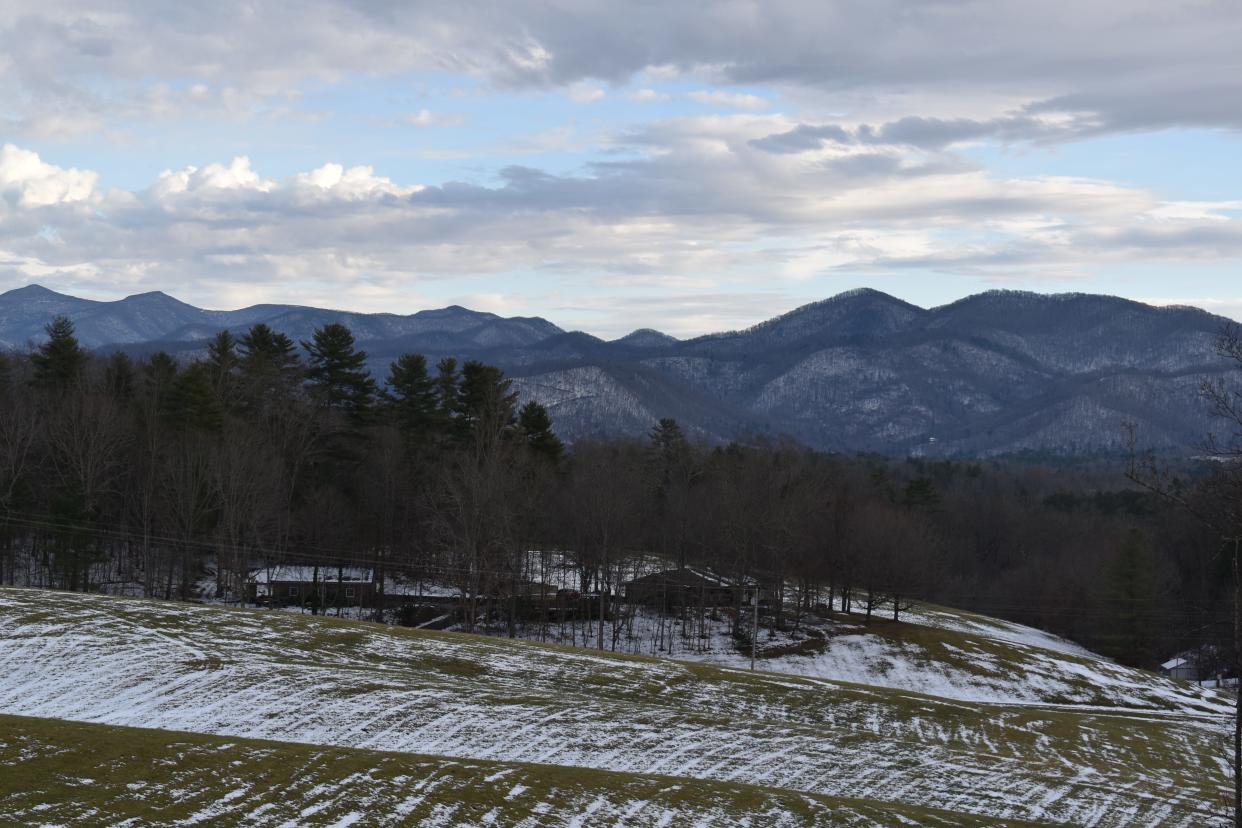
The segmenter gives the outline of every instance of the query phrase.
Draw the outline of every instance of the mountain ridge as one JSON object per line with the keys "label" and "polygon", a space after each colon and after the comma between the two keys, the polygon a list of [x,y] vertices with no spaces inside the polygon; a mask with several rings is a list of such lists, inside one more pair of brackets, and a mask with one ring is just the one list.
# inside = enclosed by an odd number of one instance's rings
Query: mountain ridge
{"label": "mountain ridge", "polygon": [[0,294],[0,345],[14,349],[37,338],[47,320],[61,312],[73,319],[84,344],[102,352],[122,350],[138,355],[161,349],[188,359],[201,354],[209,337],[225,327],[237,334],[262,321],[298,340],[308,340],[316,327],[338,320],[352,328],[377,377],[386,376],[388,363],[405,351],[493,362],[508,372],[522,398],[545,403],[565,438],[645,434],[654,418],[675,417],[697,438],[715,442],[755,436],[787,437],[817,448],[844,451],[983,456],[1032,451],[1071,455],[1123,450],[1125,423],[1138,423],[1147,444],[1189,453],[1212,426],[1210,414],[1193,391],[1203,379],[1231,379],[1228,367],[1213,351],[1213,340],[1232,321],[1194,307],[1158,307],[1119,297],[1080,293],[1048,294],[1006,290],[989,291],[926,309],[871,288],[856,289],[801,306],[751,327],[680,340],[649,328],[609,341],[581,331],[568,331],[541,317],[505,317],[456,305],[407,314],[355,312],[269,303],[230,311],[202,310],[156,290],[109,302],[81,299],[32,285]]}

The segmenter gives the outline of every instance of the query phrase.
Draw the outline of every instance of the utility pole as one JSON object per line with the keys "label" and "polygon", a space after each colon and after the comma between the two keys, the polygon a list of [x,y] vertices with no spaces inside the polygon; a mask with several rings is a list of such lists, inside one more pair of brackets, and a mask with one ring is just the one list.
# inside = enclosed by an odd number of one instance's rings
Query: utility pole
{"label": "utility pole", "polygon": [[753,673],[755,669],[757,643],[759,594],[758,581],[756,580],[752,596],[752,636],[751,659],[750,669]]}
{"label": "utility pole", "polygon": [[1242,537],[1234,536],[1233,543],[1232,571],[1234,594],[1234,637],[1236,682],[1235,687],[1234,762],[1234,826],[1242,826],[1242,582],[1239,570],[1239,547]]}

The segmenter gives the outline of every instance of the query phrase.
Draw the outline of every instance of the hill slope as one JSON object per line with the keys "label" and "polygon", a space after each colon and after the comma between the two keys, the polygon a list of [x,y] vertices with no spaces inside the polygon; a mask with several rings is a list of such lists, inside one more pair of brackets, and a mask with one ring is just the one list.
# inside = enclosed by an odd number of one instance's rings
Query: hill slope
{"label": "hill slope", "polygon": [[625,657],[506,640],[395,629],[355,622],[61,593],[7,589],[0,594],[0,713],[503,762],[536,762],[645,775],[659,774],[935,808],[999,819],[1029,819],[1086,824],[1221,825],[1229,791],[1221,716],[965,703],[902,691],[633,656]]}
{"label": "hill slope", "polygon": [[73,825],[121,824],[133,819],[185,826],[204,823],[236,826],[373,824],[381,814],[385,824],[429,826],[472,825],[562,825],[575,813],[583,825],[665,826],[677,821],[702,826],[854,826],[868,828],[898,824],[965,826],[987,824],[980,818],[919,808],[819,796],[731,783],[695,782],[691,788],[678,779],[543,765],[491,762],[294,744],[0,715],[0,816],[22,823]]}

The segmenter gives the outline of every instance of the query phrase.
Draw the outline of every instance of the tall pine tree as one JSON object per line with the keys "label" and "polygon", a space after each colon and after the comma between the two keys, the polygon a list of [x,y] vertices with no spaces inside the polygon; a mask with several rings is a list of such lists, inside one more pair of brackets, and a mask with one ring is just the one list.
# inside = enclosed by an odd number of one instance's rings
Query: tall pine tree
{"label": "tall pine tree", "polygon": [[538,455],[546,458],[554,463],[559,462],[564,452],[564,444],[553,432],[551,419],[545,407],[532,399],[522,406],[518,414],[518,427],[529,447]]}
{"label": "tall pine tree", "polygon": [[33,371],[33,381],[37,386],[59,390],[66,390],[79,380],[83,374],[88,360],[87,352],[81,347],[75,335],[74,325],[67,317],[57,316],[44,327],[48,338],[30,357]]}
{"label": "tall pine tree", "polygon": [[444,422],[439,404],[436,379],[429,375],[426,358],[421,354],[405,353],[391,364],[383,395],[388,408],[393,415],[397,426],[407,441],[414,443],[421,442],[430,437]]}
{"label": "tall pine tree", "polygon": [[302,345],[308,355],[307,385],[313,397],[326,407],[343,410],[355,417],[364,415],[372,408],[377,390],[376,384],[365,367],[367,353],[356,348],[354,336],[347,327],[339,323],[332,323],[315,330],[311,342],[303,341]]}

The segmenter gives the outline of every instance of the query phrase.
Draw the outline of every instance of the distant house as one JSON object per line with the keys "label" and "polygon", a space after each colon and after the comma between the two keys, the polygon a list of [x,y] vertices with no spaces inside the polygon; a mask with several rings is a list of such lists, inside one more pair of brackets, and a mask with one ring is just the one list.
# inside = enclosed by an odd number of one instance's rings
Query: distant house
{"label": "distant house", "polygon": [[299,606],[317,604],[324,607],[341,606],[368,606],[374,602],[375,586],[372,569],[351,567],[314,566],[296,565],[275,566],[251,571],[249,583],[252,601],[273,606]]}
{"label": "distant house", "polygon": [[1163,675],[1176,679],[1190,681],[1199,681],[1201,677],[1197,661],[1190,652],[1176,656],[1161,664],[1160,671]]}
{"label": "distant house", "polygon": [[707,570],[692,568],[681,568],[662,571],[637,578],[624,584],[624,598],[627,603],[668,608],[691,606],[732,606],[749,595],[749,591],[729,580]]}

